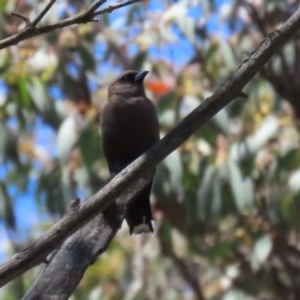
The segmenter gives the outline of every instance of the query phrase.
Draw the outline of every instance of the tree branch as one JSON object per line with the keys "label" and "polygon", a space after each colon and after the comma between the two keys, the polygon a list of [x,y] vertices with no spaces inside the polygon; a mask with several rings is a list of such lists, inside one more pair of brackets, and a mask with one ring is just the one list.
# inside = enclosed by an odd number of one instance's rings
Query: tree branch
{"label": "tree branch", "polygon": [[186,264],[183,259],[182,259],[178,256],[172,251],[171,251],[165,255],[170,258],[173,262],[182,276],[191,287],[193,290],[198,300],[205,300],[202,289],[198,281],[198,278],[189,270],[187,265]]}
{"label": "tree branch", "polygon": [[35,21],[33,21],[26,26],[32,26],[30,27],[36,28],[37,24],[40,22],[50,9],[56,1],[57,0],[51,0],[46,6],[34,20]]}
{"label": "tree branch", "polygon": [[113,11],[122,7],[130,5],[134,3],[140,2],[143,0],[130,0],[112,5],[110,5],[100,10],[96,10],[107,0],[99,0],[94,3],[84,11],[79,13],[74,16],[49,25],[45,25],[40,27],[35,27],[41,20],[45,15],[51,7],[54,4],[55,0],[51,0],[42,12],[38,15],[34,21],[30,22],[30,20],[25,17],[21,15],[16,13],[11,14],[24,20],[26,25],[23,30],[7,38],[0,41],[0,49],[15,45],[24,40],[35,36],[43,34],[62,28],[72,25],[86,23],[95,21],[95,17],[106,13],[110,13]]}
{"label": "tree branch", "polygon": [[101,10],[95,11],[93,14],[92,12],[93,17],[95,17],[105,13],[110,13],[115,10],[134,3],[142,1],[143,0],[128,0],[130,1],[122,2],[118,3],[114,5],[110,5],[107,7]]}
{"label": "tree branch", "polygon": [[218,88],[213,95],[208,98],[184,119],[160,141],[153,147],[132,163],[86,202],[81,207],[75,214],[67,214],[30,247],[18,253],[10,260],[0,267],[0,287],[19,275],[23,273],[39,263],[52,251],[68,237],[78,229],[83,226],[93,218],[98,215],[118,198],[122,198],[128,196],[129,189],[142,188],[146,185],[145,181],[139,182],[146,172],[152,168],[184,142],[214,115],[241,94],[242,89],[250,80],[263,66],[271,57],[282,46],[297,32],[300,27],[300,7],[285,23],[280,29],[272,33],[264,39],[261,43],[232,75],[229,79]]}
{"label": "tree branch", "polygon": [[106,248],[117,232],[122,222],[122,218],[118,218],[116,214],[113,223],[111,218],[109,223],[102,213],[90,222],[66,240],[60,249],[54,254],[49,263],[47,263],[38,277],[27,293],[22,299],[27,300],[41,299],[46,300],[56,299],[63,300],[69,298],[78,284],[88,266],[96,260],[98,256],[106,250]]}
{"label": "tree branch", "polygon": [[[125,208],[129,203],[141,189],[144,180],[148,185],[154,173],[150,172],[148,177],[143,178],[129,191],[116,200],[115,204],[96,217],[66,240],[60,248],[54,253],[46,264],[36,280],[22,300],[34,300],[38,299],[49,300],[57,299],[62,300],[67,300],[74,291],[88,266],[94,262],[106,249],[113,238],[119,229],[123,220],[125,213]],[[79,201],[78,199],[71,202],[69,213],[74,214],[78,208]]]}
{"label": "tree branch", "polygon": [[[51,300],[55,299],[60,300],[67,300],[74,291],[88,266],[94,262],[106,249],[113,238],[119,229],[123,220],[125,213],[125,208],[129,203],[141,190],[144,184],[149,184],[152,177],[153,172],[150,172],[136,182],[135,185],[118,199],[113,206],[111,206],[102,213],[98,215],[91,221],[67,239],[63,244],[51,257],[34,283],[24,297],[23,300],[37,300],[35,299]],[[71,203],[69,211],[73,216],[78,207],[78,200]]]}

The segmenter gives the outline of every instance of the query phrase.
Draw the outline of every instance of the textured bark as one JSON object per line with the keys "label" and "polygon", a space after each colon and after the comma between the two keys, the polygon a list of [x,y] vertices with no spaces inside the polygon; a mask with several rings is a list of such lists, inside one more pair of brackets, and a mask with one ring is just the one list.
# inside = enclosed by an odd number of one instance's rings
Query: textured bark
{"label": "textured bark", "polygon": [[42,271],[23,299],[26,300],[40,300],[68,299],[80,281],[87,267],[95,261],[99,255],[105,251],[109,243],[115,235],[121,224],[122,219],[115,218],[114,222],[108,223],[102,214],[94,219],[80,230],[66,240],[62,246],[57,252],[53,254],[49,263],[45,264]]}

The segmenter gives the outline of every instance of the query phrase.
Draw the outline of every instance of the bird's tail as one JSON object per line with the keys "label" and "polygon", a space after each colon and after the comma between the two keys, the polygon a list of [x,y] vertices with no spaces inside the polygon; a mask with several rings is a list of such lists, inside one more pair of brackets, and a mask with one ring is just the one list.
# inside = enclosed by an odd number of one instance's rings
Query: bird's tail
{"label": "bird's tail", "polygon": [[134,234],[147,233],[153,232],[152,216],[150,202],[150,196],[152,183],[146,187],[138,197],[132,201],[131,205],[127,208],[126,217],[125,217],[129,227],[130,234]]}

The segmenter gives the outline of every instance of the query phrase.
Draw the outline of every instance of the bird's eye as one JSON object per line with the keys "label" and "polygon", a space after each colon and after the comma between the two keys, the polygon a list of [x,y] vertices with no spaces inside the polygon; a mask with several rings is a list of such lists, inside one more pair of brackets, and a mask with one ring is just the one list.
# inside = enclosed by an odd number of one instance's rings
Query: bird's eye
{"label": "bird's eye", "polygon": [[127,74],[126,76],[122,77],[122,80],[127,80],[128,78]]}

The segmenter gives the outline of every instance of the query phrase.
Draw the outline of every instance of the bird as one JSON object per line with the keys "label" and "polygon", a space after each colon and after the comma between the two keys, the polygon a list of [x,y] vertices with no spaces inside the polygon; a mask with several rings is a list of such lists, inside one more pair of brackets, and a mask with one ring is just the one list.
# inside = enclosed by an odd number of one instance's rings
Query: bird
{"label": "bird", "polygon": [[[151,100],[147,98],[144,86],[144,79],[149,71],[126,70],[119,75],[108,87],[108,96],[107,101],[101,113],[101,119],[100,123],[102,138],[102,148],[111,175],[117,174],[147,150],[153,146],[159,139],[159,124],[155,106]],[[130,235],[134,234],[147,233],[153,232],[153,220],[150,203],[150,196],[155,173],[155,169],[152,175],[151,182],[140,192],[136,198],[132,200],[126,209],[125,215],[125,219],[129,227],[129,231]]]}

